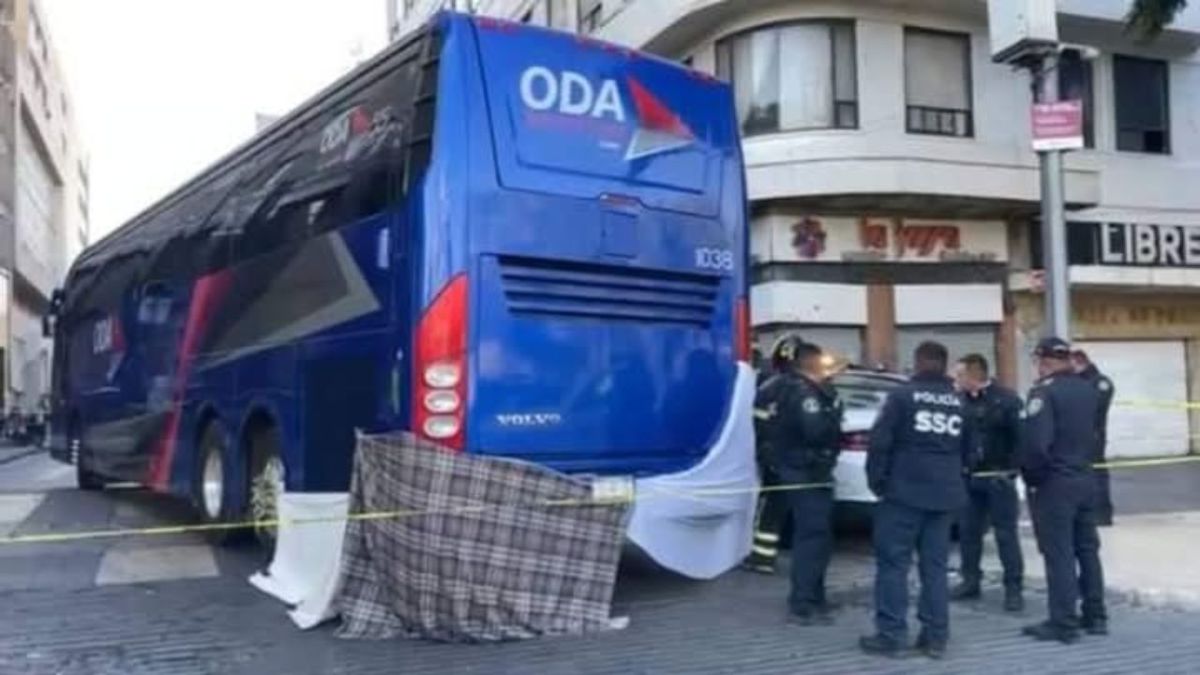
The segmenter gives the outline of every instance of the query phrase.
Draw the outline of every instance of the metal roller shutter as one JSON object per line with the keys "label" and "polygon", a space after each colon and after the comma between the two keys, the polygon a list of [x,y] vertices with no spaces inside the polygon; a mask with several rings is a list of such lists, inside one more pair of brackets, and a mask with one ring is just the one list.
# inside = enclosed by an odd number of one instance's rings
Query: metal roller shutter
{"label": "metal roller shutter", "polygon": [[[1189,423],[1187,410],[1181,406],[1161,405],[1187,401],[1187,375],[1185,349],[1182,341],[1107,341],[1077,343],[1114,383],[1117,401],[1110,412],[1108,426],[1108,458],[1158,456],[1187,454],[1189,446]],[[1148,401],[1160,405],[1136,405]]]}

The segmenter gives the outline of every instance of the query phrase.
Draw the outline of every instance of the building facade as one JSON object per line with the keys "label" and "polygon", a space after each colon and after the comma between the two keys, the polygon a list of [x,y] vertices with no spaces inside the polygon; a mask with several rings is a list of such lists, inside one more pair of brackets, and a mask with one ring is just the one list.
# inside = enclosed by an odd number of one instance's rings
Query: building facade
{"label": "building facade", "polygon": [[71,261],[88,242],[89,182],[87,161],[76,131],[74,110],[44,16],[36,0],[16,0],[0,4],[0,95],[0,201],[0,340],[4,405],[5,410],[37,411],[49,387],[51,348],[43,334],[42,319],[54,289],[60,284]]}
{"label": "building facade", "polygon": [[[921,0],[581,0],[569,2],[495,1],[464,9],[586,33],[671,58],[732,83],[742,131],[752,218],[752,316],[762,348],[785,332],[796,331],[859,362],[905,369],[914,344],[930,337],[946,343],[954,356],[977,351],[990,357],[1003,380],[1025,388],[1033,378],[1028,353],[1043,329],[1037,157],[1031,149],[1029,77],[991,61],[986,2]],[[1084,101],[1086,149],[1070,153],[1064,162],[1075,338],[1116,381],[1120,399],[1168,401],[1176,405],[1121,406],[1114,414],[1110,434],[1122,455],[1176,454],[1200,447],[1200,412],[1177,403],[1200,399],[1200,189],[1200,7],[1188,7],[1168,31],[1151,42],[1137,42],[1122,29],[1130,0],[1058,0],[1060,40],[1096,49],[1068,51],[1059,69],[1061,95]],[[395,33],[405,32],[448,3],[398,1]]]}

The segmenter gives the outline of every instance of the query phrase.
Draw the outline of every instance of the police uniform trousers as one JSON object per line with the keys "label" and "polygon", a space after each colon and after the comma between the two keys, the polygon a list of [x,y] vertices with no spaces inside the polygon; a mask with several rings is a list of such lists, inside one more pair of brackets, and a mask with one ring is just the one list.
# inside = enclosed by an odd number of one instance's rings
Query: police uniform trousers
{"label": "police uniform trousers", "polygon": [[[793,614],[808,614],[827,605],[825,578],[832,554],[833,545],[832,522],[834,499],[832,487],[806,488],[785,492],[792,519],[792,527],[789,608]],[[815,480],[813,475],[806,471],[799,471],[785,467],[780,469],[780,477],[790,484],[802,484],[829,483],[832,479]]]}
{"label": "police uniform trousers", "polygon": [[962,514],[960,533],[960,544],[962,563],[961,575],[965,585],[978,587],[982,579],[981,564],[984,537],[989,527],[993,530],[1000,560],[1003,568],[1003,581],[1006,592],[1021,592],[1024,574],[1023,559],[1018,535],[1019,499],[1013,478],[999,477],[970,478],[968,485],[968,502]]}
{"label": "police uniform trousers", "polygon": [[[1108,469],[1103,467],[1094,470],[1096,487],[1095,496],[1095,516],[1097,524],[1111,524],[1114,511],[1111,498],[1110,477]],[[1102,464],[1106,462],[1106,439],[1101,437],[1093,460],[1097,463]]]}
{"label": "police uniform trousers", "polygon": [[1074,477],[1052,477],[1029,492],[1029,503],[1037,542],[1044,559],[1048,591],[1049,622],[1057,628],[1071,630],[1078,628],[1080,619],[1077,612],[1082,594],[1082,615],[1085,623],[1106,620],[1103,573],[1099,555],[1100,541],[1095,520],[1095,478],[1089,473]]}
{"label": "police uniform trousers", "polygon": [[949,606],[947,568],[951,527],[957,514],[953,511],[920,509],[885,499],[876,505],[873,535],[877,569],[875,588],[875,621],[878,634],[899,645],[907,641],[908,579],[913,553],[917,552],[920,589],[918,616],[924,637],[934,643],[945,643],[949,636]]}
{"label": "police uniform trousers", "polygon": [[[780,534],[788,513],[789,505],[787,492],[772,490],[760,494],[751,555],[751,561],[760,563],[773,564],[776,559],[780,543]],[[779,476],[771,467],[764,463],[760,466],[761,483],[764,488],[780,486],[782,482]]]}

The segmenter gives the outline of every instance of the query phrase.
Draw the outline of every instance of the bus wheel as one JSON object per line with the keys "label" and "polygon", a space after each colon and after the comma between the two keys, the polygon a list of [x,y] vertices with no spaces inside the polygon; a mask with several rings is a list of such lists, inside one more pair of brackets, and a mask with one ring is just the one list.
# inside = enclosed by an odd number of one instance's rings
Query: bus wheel
{"label": "bus wheel", "polygon": [[[222,425],[215,420],[208,423],[201,437],[194,485],[194,499],[204,523],[212,525],[237,522],[237,514],[232,512],[230,498],[232,486],[230,482],[230,468],[227,463],[226,438]],[[235,542],[239,533],[235,528],[220,528],[207,531],[208,539],[217,545],[226,545]]]}
{"label": "bus wheel", "polygon": [[77,487],[81,490],[88,491],[95,491],[103,489],[105,485],[105,481],[102,477],[91,470],[90,465],[91,461],[90,454],[83,446],[78,423],[72,423],[68,438],[68,442],[70,451],[75,463]]}
{"label": "bus wheel", "polygon": [[268,559],[272,558],[277,537],[279,512],[279,502],[285,490],[285,468],[281,455],[279,434],[275,426],[266,423],[253,431],[250,440],[250,517],[256,524],[254,530],[255,537],[266,551]]}

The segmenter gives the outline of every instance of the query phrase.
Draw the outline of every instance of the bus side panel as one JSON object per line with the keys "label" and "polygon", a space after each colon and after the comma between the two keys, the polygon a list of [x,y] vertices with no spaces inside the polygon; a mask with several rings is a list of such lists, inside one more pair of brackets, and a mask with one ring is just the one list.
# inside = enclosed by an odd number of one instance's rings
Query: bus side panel
{"label": "bus side panel", "polygon": [[[391,349],[391,304],[390,239],[386,217],[372,217],[356,224],[314,237],[241,263],[230,269],[229,288],[215,308],[203,355],[188,385],[189,412],[197,425],[203,423],[203,402],[211,402],[227,430],[241,432],[248,416],[264,412],[280,429],[289,488],[309,490],[347,489],[355,428],[371,429],[380,426],[378,402],[382,400]],[[178,484],[191,468],[185,459],[175,470]],[[245,439],[238,434],[233,445],[240,446]],[[240,467],[245,465],[245,457],[234,456]]]}
{"label": "bus side panel", "polygon": [[340,229],[334,236],[341,240],[348,255],[340,264],[346,287],[342,303],[358,302],[363,314],[306,339],[300,351],[301,372],[299,384],[303,403],[299,424],[303,441],[304,478],[292,487],[308,491],[343,491],[349,489],[356,430],[375,432],[387,429],[393,414],[394,394],[390,387],[397,379],[393,294],[395,267],[392,244],[394,218],[378,217]]}

